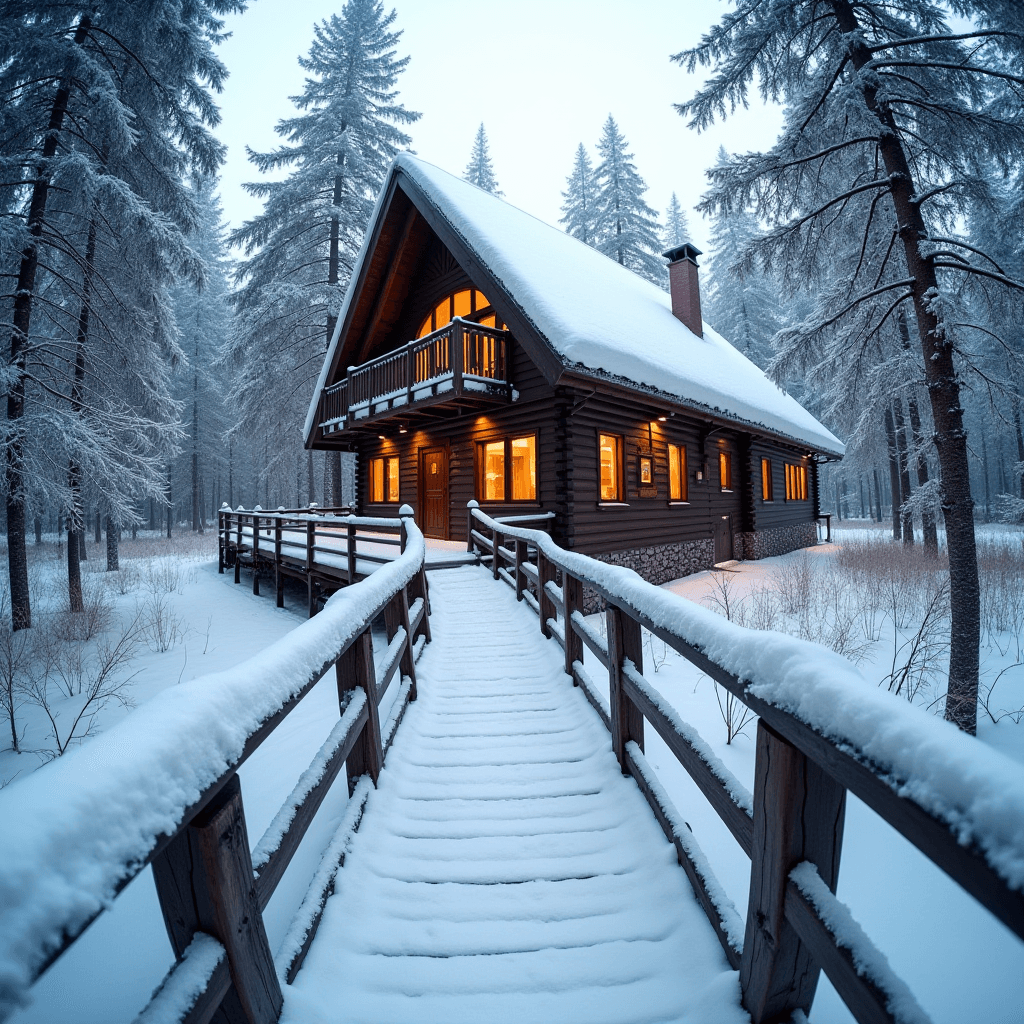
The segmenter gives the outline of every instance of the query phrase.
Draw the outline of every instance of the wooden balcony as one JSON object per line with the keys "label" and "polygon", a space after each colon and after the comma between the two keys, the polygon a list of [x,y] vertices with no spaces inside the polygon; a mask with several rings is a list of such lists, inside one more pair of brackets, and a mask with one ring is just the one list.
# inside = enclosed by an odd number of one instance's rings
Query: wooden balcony
{"label": "wooden balcony", "polygon": [[364,364],[348,368],[347,378],[324,389],[320,398],[318,425],[325,434],[354,430],[382,419],[441,406],[467,408],[511,402],[514,393],[509,379],[511,334],[507,332],[457,318],[445,327]]}

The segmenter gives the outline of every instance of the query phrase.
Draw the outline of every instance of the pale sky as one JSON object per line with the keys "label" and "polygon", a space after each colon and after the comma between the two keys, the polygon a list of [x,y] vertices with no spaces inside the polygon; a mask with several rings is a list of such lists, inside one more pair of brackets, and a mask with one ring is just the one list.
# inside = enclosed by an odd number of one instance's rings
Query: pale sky
{"label": "pale sky", "polygon": [[[706,186],[704,169],[714,163],[719,145],[738,151],[770,147],[781,123],[780,111],[757,104],[698,136],[671,105],[689,97],[700,80],[669,60],[669,55],[695,44],[705,30],[728,9],[727,3],[710,0],[395,0],[398,28],[404,30],[397,52],[412,59],[397,83],[403,104],[424,116],[409,129],[413,150],[421,157],[459,176],[464,172],[478,123],[485,123],[495,173],[506,200],[557,226],[562,192],[580,141],[592,152],[609,112],[617,119],[649,188],[645,199],[663,216],[673,190],[687,211],[695,244],[706,250],[707,224],[691,210]],[[259,212],[261,205],[242,190],[241,183],[258,177],[245,155],[245,145],[263,151],[279,144],[274,125],[295,112],[288,98],[301,90],[304,74],[296,59],[310,49],[313,23],[342,10],[343,0],[254,0],[246,14],[228,19],[233,36],[219,48],[231,75],[219,99],[224,119],[217,133],[229,149],[221,180],[225,216],[233,227]]]}

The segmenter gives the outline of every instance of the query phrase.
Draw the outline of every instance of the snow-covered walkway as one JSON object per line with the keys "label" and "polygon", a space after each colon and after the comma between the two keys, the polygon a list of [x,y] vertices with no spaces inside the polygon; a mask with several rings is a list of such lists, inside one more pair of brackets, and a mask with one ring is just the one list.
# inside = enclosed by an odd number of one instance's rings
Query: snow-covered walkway
{"label": "snow-covered walkway", "polygon": [[602,722],[562,672],[560,647],[540,637],[534,616],[480,566],[431,573],[433,639],[418,665],[419,695],[404,719],[304,966],[287,993],[282,1021],[494,1024],[704,1021],[722,1024],[750,1019],[738,1008],[738,985],[682,871],[635,783],[621,775]]}

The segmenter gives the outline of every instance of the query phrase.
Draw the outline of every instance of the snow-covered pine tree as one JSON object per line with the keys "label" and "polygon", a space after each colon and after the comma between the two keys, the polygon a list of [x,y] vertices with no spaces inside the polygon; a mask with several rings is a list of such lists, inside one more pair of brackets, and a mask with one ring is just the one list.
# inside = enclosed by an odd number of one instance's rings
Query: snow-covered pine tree
{"label": "snow-covered pine tree", "polygon": [[[223,152],[208,130],[219,117],[207,90],[220,87],[225,71],[211,50],[223,27],[219,15],[244,9],[244,0],[157,0],[143,9],[111,0],[99,0],[82,10],[51,0],[4,6],[0,15],[0,203],[6,212],[0,232],[0,250],[11,255],[0,301],[3,322],[12,324],[4,453],[12,611],[15,628],[31,625],[25,545],[25,497],[46,487],[73,508],[75,486],[51,473],[60,453],[73,453],[83,472],[91,459],[96,476],[117,482],[108,498],[122,503],[126,487],[148,477],[149,447],[160,442],[150,430],[164,413],[166,376],[157,367],[148,379],[143,366],[153,348],[143,343],[144,358],[134,348],[136,336],[147,327],[156,345],[173,348],[161,293],[169,272],[186,272],[196,264],[183,239],[193,215],[180,180],[190,167],[212,171]],[[137,423],[133,386],[138,385],[147,426]]]}
{"label": "snow-covered pine tree", "polygon": [[681,205],[675,192],[673,192],[666,213],[664,227],[662,233],[662,245],[665,251],[686,242],[692,242],[687,214]]}
{"label": "snow-covered pine tree", "polygon": [[[787,282],[817,280],[845,240],[854,239],[859,252],[843,288],[833,291],[831,306],[820,305],[800,331],[808,347],[845,344],[875,335],[903,305],[915,330],[932,414],[950,565],[952,624],[945,717],[969,733],[976,730],[980,628],[980,598],[967,441],[961,396],[962,377],[972,369],[961,344],[970,312],[967,296],[1023,288],[954,234],[959,219],[992,203],[991,170],[1014,174],[1024,143],[1024,6],[1004,0],[951,0],[943,5],[914,0],[737,0],[735,8],[694,47],[675,56],[685,67],[713,66],[705,86],[679,109],[699,131],[744,102],[754,81],[762,94],[788,104],[783,132],[770,152],[748,154],[712,171],[712,187],[699,208],[708,213],[730,206],[751,206],[757,217],[774,228],[750,250],[765,265],[777,265]],[[949,26],[949,13],[970,19],[961,31]]]}
{"label": "snow-covered pine tree", "polygon": [[[336,321],[345,289],[376,198],[392,158],[411,141],[401,128],[420,117],[400,104],[395,84],[409,60],[395,55],[401,32],[394,30],[395,12],[386,13],[381,0],[347,0],[341,12],[316,25],[314,43],[300,64],[308,73],[302,93],[293,100],[301,113],[280,122],[275,130],[287,143],[268,153],[249,152],[250,159],[261,173],[289,172],[286,178],[246,184],[249,193],[264,200],[264,212],[233,233],[229,241],[243,247],[247,258],[237,267],[236,320],[229,352],[233,371],[232,399],[239,413],[235,431],[240,438],[272,439],[271,460],[292,463],[301,443],[295,426],[302,423]],[[341,459],[334,452],[331,501],[341,503]]]}
{"label": "snow-covered pine tree", "polygon": [[231,311],[228,280],[230,271],[220,205],[214,177],[194,179],[193,186],[200,213],[200,222],[192,244],[206,264],[205,282],[199,287],[186,282],[175,288],[172,296],[184,358],[175,375],[175,396],[183,407],[186,434],[183,457],[175,460],[175,492],[189,494],[192,531],[204,532],[207,509],[211,508],[209,497],[218,470],[225,461],[224,435],[229,425],[225,412],[224,394],[218,364],[231,333]]}
{"label": "snow-covered pine tree", "polygon": [[[759,233],[759,224],[749,209],[722,207],[711,216],[711,232],[707,266],[707,282],[702,303],[704,319],[763,370],[768,366],[774,354],[770,342],[785,321],[779,295],[779,282],[759,268],[742,262],[747,246]],[[718,165],[728,164],[728,156],[722,147],[718,155]]]}
{"label": "snow-covered pine tree", "polygon": [[474,140],[469,162],[462,178],[496,196],[500,197],[505,194],[499,189],[497,180],[495,176],[489,150],[489,145],[483,122],[481,122]]}
{"label": "snow-covered pine tree", "polygon": [[597,187],[596,248],[622,265],[662,287],[667,287],[667,268],[661,252],[657,214],[643,199],[647,186],[637,170],[625,138],[610,114],[597,145],[600,162],[595,171]]}
{"label": "snow-covered pine tree", "polygon": [[562,214],[559,223],[563,224],[567,233],[590,245],[596,244],[597,190],[592,163],[585,147],[581,142],[577,149],[572,170],[566,181],[566,189],[563,193]]}

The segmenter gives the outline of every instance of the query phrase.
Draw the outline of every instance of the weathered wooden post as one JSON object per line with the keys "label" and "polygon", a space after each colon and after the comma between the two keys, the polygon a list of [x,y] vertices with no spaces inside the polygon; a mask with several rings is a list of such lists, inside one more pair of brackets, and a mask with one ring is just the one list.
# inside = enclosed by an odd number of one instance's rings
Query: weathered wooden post
{"label": "weathered wooden post", "polygon": [[282,526],[282,520],[280,512],[275,518],[274,546],[276,602],[276,607],[283,608],[284,604],[283,576],[281,570]]}
{"label": "weathered wooden post", "polygon": [[493,579],[498,581],[500,564],[499,557],[500,534],[497,528],[491,528],[492,573]]}
{"label": "weathered wooden post", "polygon": [[523,601],[524,577],[524,572],[522,568],[523,563],[527,558],[527,545],[526,541],[516,538],[514,551],[515,551],[514,573],[516,600]]}
{"label": "weathered wooden post", "polygon": [[347,567],[348,585],[356,583],[356,528],[354,523],[349,522],[347,526],[346,536],[347,552]]}
{"label": "weathered wooden post", "polygon": [[565,671],[573,680],[573,685],[578,685],[573,670],[574,661],[583,662],[583,640],[572,627],[572,615],[579,607],[582,601],[582,583],[563,568],[562,575],[563,579],[562,583]]}
{"label": "weathered wooden post", "polygon": [[218,573],[223,574],[225,569],[226,549],[227,538],[226,533],[226,520],[223,506],[218,512]]}
{"label": "weathered wooden post", "polygon": [[351,645],[336,663],[336,674],[340,706],[343,710],[349,698],[349,692],[358,688],[364,689],[367,700],[367,721],[346,763],[350,796],[360,775],[368,773],[376,785],[383,763],[383,752],[380,728],[371,632],[368,628]]}
{"label": "weathered wooden post", "polygon": [[236,513],[236,539],[234,569],[234,584],[240,584],[240,553],[241,549],[243,532],[242,517],[240,513]]}
{"label": "weathered wooden post", "polygon": [[253,585],[252,590],[253,594],[258,596],[260,592],[259,585],[259,568],[258,564],[259,546],[260,516],[254,514],[252,517],[252,543],[251,552],[253,579]]}
{"label": "weathered wooden post", "polygon": [[623,665],[626,660],[632,662],[638,672],[643,673],[643,655],[641,625],[616,606],[609,603],[606,610],[607,639],[609,666],[609,700],[613,751],[620,764],[623,774],[628,774],[625,747],[626,743],[633,740],[644,750],[644,717],[624,692],[622,685]]}
{"label": "weathered wooden post", "polygon": [[316,523],[313,516],[309,515],[306,520],[306,572],[307,586],[308,616],[312,617],[316,610],[314,577],[313,573],[316,532]]}
{"label": "weathered wooden post", "polygon": [[464,361],[463,357],[464,331],[462,320],[457,317],[452,320],[450,339],[451,350],[450,355],[452,374],[452,384],[453,394],[458,395],[463,390],[463,373]]}
{"label": "weathered wooden post", "polygon": [[152,870],[167,931],[176,956],[181,957],[197,932],[203,931],[220,941],[226,949],[232,985],[223,1001],[220,1019],[265,1024],[277,1021],[284,1002],[264,926],[254,879],[239,779],[234,774],[188,827],[180,832],[153,861]]}
{"label": "weathered wooden post", "polygon": [[479,508],[479,504],[475,499],[471,499],[467,505],[467,550],[472,554],[475,549],[475,542],[473,537],[474,525],[475,522],[473,512],[474,509]]}
{"label": "weathered wooden post", "polygon": [[538,605],[541,631],[546,638],[552,636],[547,620],[558,618],[554,602],[547,588],[547,583],[556,581],[556,567],[544,554],[539,545],[537,550],[538,558]]}
{"label": "weathered wooden post", "polygon": [[813,862],[826,885],[834,893],[837,885],[845,814],[846,790],[819,766],[759,720],[757,734],[751,881],[740,975],[742,1000],[754,1023],[789,1019],[794,1010],[810,1011],[820,971],[819,966],[783,913],[789,872],[801,861]]}

